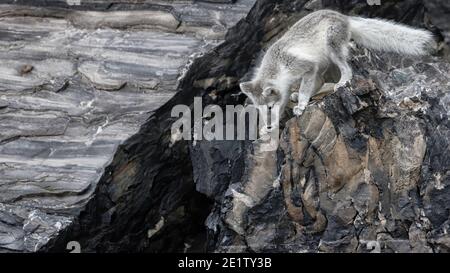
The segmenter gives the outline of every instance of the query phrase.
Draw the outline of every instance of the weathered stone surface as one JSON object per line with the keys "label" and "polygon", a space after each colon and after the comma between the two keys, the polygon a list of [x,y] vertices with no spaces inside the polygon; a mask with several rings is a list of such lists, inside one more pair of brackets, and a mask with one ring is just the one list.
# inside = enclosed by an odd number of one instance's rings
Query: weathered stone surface
{"label": "weathered stone surface", "polygon": [[425,1],[424,3],[426,7],[429,11],[431,15],[429,19],[433,24],[441,30],[441,34],[445,37],[445,41],[446,41],[448,45],[450,42],[450,23],[449,21],[445,19],[448,15],[450,12],[450,3],[445,1],[432,0],[430,1]]}
{"label": "weathered stone surface", "polygon": [[[351,87],[327,96],[317,104],[311,104],[300,118],[293,118],[286,123],[278,152],[259,152],[257,143],[248,149],[242,177],[227,180],[232,182],[227,190],[222,193],[224,200],[209,217],[208,226],[217,240],[210,250],[221,251],[358,252],[378,251],[387,252],[427,252],[448,250],[447,237],[441,233],[448,220],[448,155],[448,116],[449,64],[436,58],[414,60],[413,64],[403,67],[401,62],[396,64],[397,70],[384,70],[375,67],[392,57],[388,54],[362,53],[355,52],[353,62],[355,70],[370,73],[364,77],[357,74]],[[436,116],[435,107],[439,107],[439,121],[432,126],[428,120]],[[417,80],[408,80],[407,73],[414,75]],[[436,133],[445,135],[436,143]],[[224,160],[212,162],[216,168]],[[211,147],[217,153],[223,148]],[[430,160],[436,163],[434,168],[429,165]],[[441,151],[436,154],[436,144]],[[436,240],[434,234],[440,234]]]}
{"label": "weathered stone surface", "polygon": [[0,203],[0,215],[1,219],[0,224],[0,242],[2,248],[12,252],[15,251],[19,251],[36,252],[52,238],[54,238],[59,235],[61,231],[67,228],[67,226],[73,221],[70,217],[50,215],[38,210],[34,210],[29,208],[9,205]]}

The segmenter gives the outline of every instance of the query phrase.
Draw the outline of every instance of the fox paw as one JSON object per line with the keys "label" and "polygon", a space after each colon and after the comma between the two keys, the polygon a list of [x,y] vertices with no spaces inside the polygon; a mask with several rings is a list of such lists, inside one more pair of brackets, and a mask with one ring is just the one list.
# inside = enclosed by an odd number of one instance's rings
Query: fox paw
{"label": "fox paw", "polygon": [[341,87],[350,87],[350,81],[346,81],[344,82],[340,82],[336,83],[334,87],[334,91],[338,91]]}
{"label": "fox paw", "polygon": [[304,107],[296,106],[293,108],[293,112],[295,116],[300,116],[303,112],[305,108]]}
{"label": "fox paw", "polygon": [[295,92],[291,94],[290,99],[292,102],[298,102],[298,97],[299,93],[297,92]]}
{"label": "fox paw", "polygon": [[268,135],[273,131],[275,130],[275,127],[269,127],[265,126],[261,128],[259,132],[261,136]]}

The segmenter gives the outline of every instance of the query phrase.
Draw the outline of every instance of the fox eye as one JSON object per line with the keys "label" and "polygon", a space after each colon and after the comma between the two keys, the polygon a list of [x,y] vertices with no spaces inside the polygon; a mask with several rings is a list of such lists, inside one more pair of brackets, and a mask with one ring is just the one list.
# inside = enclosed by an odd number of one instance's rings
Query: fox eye
{"label": "fox eye", "polygon": [[264,90],[262,93],[263,96],[267,96],[274,95],[276,94],[276,90],[273,88],[270,87],[265,89]]}

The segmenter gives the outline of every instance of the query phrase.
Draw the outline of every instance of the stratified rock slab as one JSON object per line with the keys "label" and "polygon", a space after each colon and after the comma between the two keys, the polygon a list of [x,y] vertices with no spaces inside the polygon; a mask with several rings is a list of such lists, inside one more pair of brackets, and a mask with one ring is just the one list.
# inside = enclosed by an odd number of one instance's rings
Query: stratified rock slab
{"label": "stratified rock slab", "polygon": [[255,0],[242,0],[235,3],[192,3],[184,1],[150,1],[142,5],[134,5],[125,0],[114,6],[108,1],[46,1],[45,5],[29,1],[6,1],[0,8],[0,251],[37,251],[67,227],[91,199],[105,168],[111,161],[119,145],[136,133],[152,112],[172,98],[193,60],[222,43],[227,31],[248,13]]}

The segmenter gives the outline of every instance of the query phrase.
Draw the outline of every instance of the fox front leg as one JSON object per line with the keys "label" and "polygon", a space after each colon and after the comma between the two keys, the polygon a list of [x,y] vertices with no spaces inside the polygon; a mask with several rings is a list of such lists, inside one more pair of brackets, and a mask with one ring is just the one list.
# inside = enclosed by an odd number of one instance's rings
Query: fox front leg
{"label": "fox front leg", "polygon": [[302,114],[309,102],[311,97],[316,93],[317,89],[321,87],[323,83],[323,79],[321,79],[316,71],[311,73],[307,73],[303,76],[300,88],[298,93],[297,100],[298,100],[297,105],[293,109],[294,115],[299,116]]}

